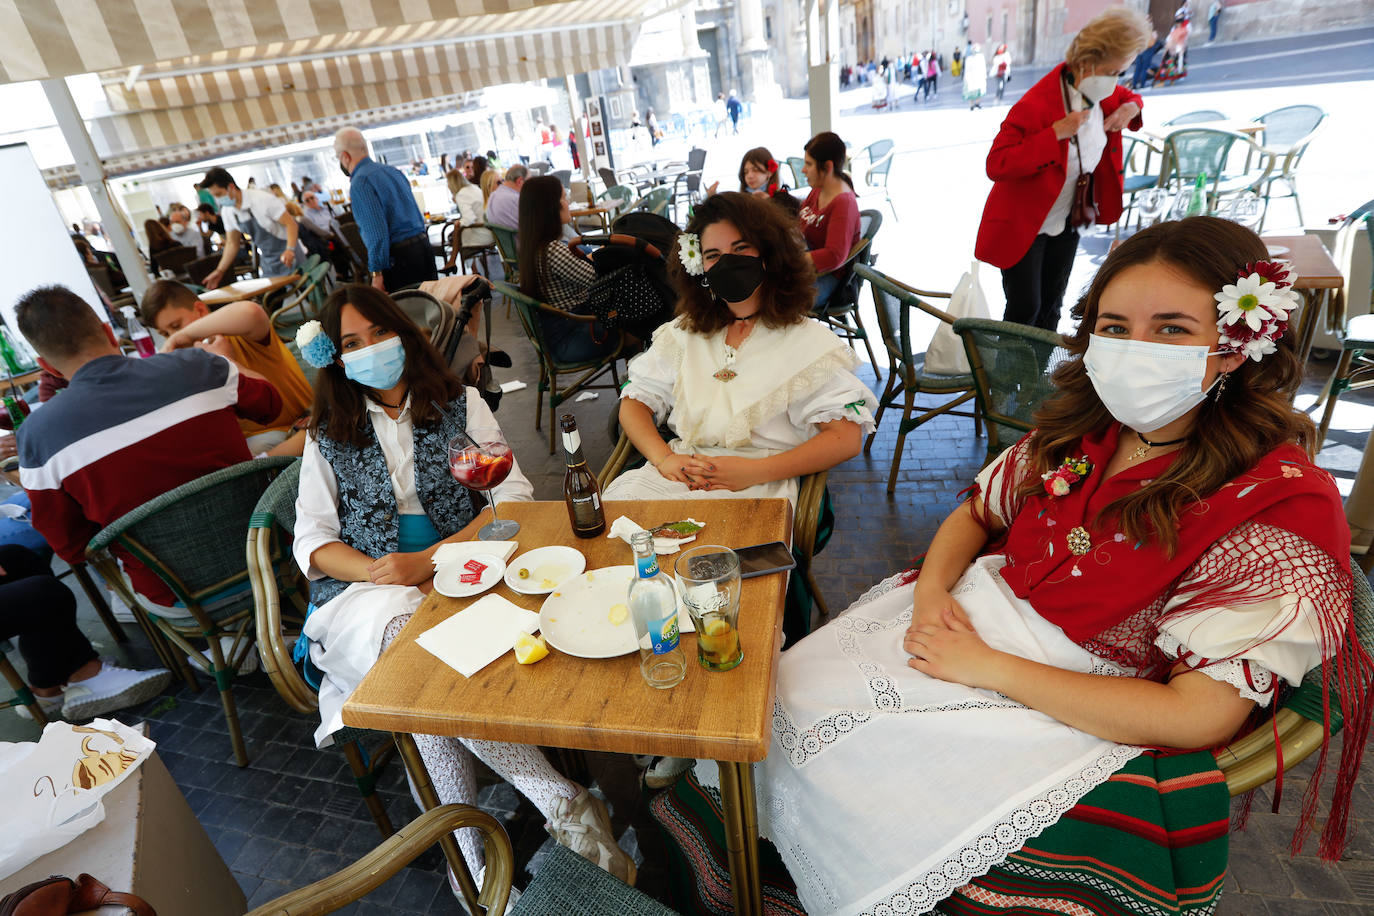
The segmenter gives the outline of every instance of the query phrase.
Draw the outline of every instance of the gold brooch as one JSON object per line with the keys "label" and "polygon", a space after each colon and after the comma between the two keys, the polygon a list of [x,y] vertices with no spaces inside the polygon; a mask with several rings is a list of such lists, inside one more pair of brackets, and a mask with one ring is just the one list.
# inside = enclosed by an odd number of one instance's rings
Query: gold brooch
{"label": "gold brooch", "polygon": [[727,382],[737,377],[737,373],[727,367],[719,370],[713,373],[713,378],[723,382]]}
{"label": "gold brooch", "polygon": [[1086,555],[1091,550],[1091,537],[1083,527],[1079,526],[1072,529],[1068,534],[1066,539],[1068,548],[1073,555],[1078,556]]}

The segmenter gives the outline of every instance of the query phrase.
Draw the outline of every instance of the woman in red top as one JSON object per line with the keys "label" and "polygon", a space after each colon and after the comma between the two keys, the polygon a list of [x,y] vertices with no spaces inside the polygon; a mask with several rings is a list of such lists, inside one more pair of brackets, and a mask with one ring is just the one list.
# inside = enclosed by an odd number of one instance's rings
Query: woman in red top
{"label": "woman in red top", "polygon": [[[1141,96],[1117,84],[1118,77],[1150,40],[1150,25],[1143,15],[1121,8],[1108,10],[1089,22],[1072,40],[1063,62],[1038,81],[1010,110],[988,154],[986,170],[994,185],[986,204],[977,238],[975,257],[1002,269],[1007,302],[1004,319],[1056,331],[1082,225],[1114,223],[1122,214],[1122,128],[1140,129]],[[1075,224],[1073,203],[1079,175],[1088,175],[1095,213]]]}
{"label": "woman in red top", "polygon": [[852,181],[843,169],[847,154],[844,142],[834,132],[817,133],[805,146],[804,173],[812,189],[802,205],[799,216],[803,235],[818,277],[816,304],[823,307],[843,279],[833,271],[843,264],[860,236],[860,217]]}

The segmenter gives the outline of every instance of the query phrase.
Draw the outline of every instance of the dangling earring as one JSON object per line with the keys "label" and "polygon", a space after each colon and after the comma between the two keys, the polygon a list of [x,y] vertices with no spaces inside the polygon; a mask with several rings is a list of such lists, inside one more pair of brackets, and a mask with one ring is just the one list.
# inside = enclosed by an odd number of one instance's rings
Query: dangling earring
{"label": "dangling earring", "polygon": [[707,279],[703,276],[700,282],[701,288],[709,288],[710,285]]}
{"label": "dangling earring", "polygon": [[1222,373],[1216,387],[1215,400],[1219,402],[1226,385],[1229,373]]}

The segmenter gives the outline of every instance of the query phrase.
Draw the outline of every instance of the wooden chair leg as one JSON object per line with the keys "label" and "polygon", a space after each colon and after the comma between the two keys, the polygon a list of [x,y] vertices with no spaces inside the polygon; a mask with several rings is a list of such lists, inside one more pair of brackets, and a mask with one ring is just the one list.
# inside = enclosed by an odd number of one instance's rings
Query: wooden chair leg
{"label": "wooden chair leg", "polygon": [[26,683],[19,675],[4,653],[0,650],[0,672],[16,694],[14,703],[0,704],[0,706],[18,705],[26,707],[35,722],[42,729],[48,721],[38,701]]}
{"label": "wooden chair leg", "polygon": [[830,611],[816,580],[812,568],[812,563],[808,562],[804,571],[803,576],[815,604],[820,614],[820,618],[823,623],[830,619]]}
{"label": "wooden chair leg", "polygon": [[1343,349],[1336,368],[1331,377],[1326,393],[1326,403],[1317,433],[1317,448],[1321,448],[1325,441],[1340,393],[1348,386],[1351,373],[1350,368],[1355,354],[1355,350]]}
{"label": "wooden chair leg", "polygon": [[[439,807],[441,803],[412,735],[405,733],[394,733],[393,738],[419,800],[426,811]],[[477,909],[478,891],[452,831],[446,833],[438,840],[449,868],[457,880],[470,912],[481,912]]]}
{"label": "wooden chair leg", "polygon": [[358,743],[353,740],[343,744],[341,749],[367,808],[384,839],[393,835],[396,831],[375,789],[376,773],[364,762]]}
{"label": "wooden chair leg", "polygon": [[83,563],[76,563],[71,568],[73,576],[78,582],[112,637],[118,643],[126,643],[130,640],[120,623],[116,620],[103,592],[92,580],[88,567]]}
{"label": "wooden chair leg", "polygon": [[905,398],[901,418],[899,422],[897,439],[895,445],[886,493],[890,496],[894,494],[900,464],[903,456],[905,440],[909,431],[903,428],[911,417],[915,409],[914,400],[914,392],[907,390]]}
{"label": "wooden chair leg", "polygon": [[857,333],[862,339],[869,356],[871,364],[879,382],[881,382],[881,372],[868,334],[860,316],[857,305],[852,315]]}

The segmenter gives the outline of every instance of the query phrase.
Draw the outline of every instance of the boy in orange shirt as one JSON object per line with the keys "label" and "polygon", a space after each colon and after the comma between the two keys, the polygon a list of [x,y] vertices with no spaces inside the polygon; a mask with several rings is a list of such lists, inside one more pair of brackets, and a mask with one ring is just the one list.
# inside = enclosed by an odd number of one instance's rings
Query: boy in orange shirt
{"label": "boy in orange shirt", "polygon": [[143,322],[165,336],[164,352],[192,346],[222,355],[239,365],[263,376],[276,387],[282,399],[282,412],[267,425],[240,419],[240,425],[253,454],[300,455],[303,451],[304,433],[293,433],[293,423],[310,412],[314,392],[296,360],[274,332],[266,311],[256,302],[244,300],[227,304],[213,311],[189,288],[173,280],[159,280],[150,288],[143,301]]}

